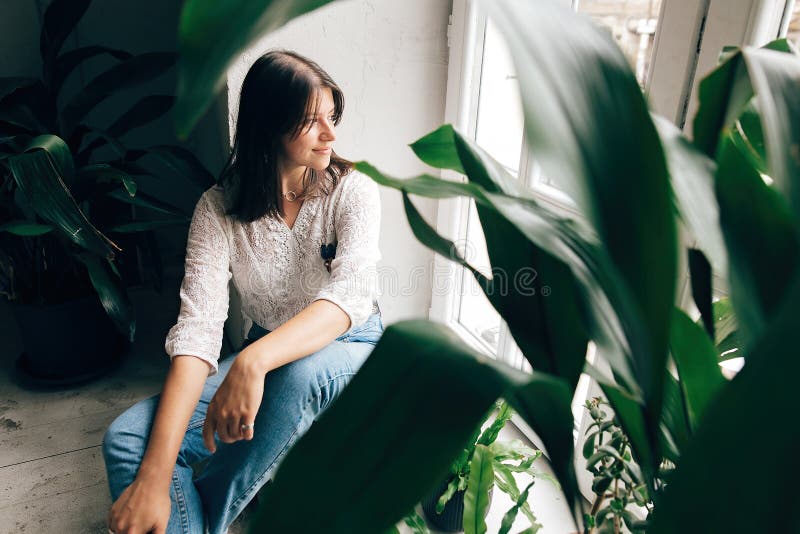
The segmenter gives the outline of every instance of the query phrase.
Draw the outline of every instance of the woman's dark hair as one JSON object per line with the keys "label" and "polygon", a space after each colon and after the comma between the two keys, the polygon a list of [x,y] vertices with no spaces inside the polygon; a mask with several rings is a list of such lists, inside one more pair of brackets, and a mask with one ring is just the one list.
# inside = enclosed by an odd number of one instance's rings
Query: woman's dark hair
{"label": "woman's dark hair", "polygon": [[[278,156],[283,152],[282,137],[288,134],[292,140],[300,135],[306,124],[305,117],[318,114],[322,88],[330,88],[335,106],[332,122],[338,126],[344,109],[344,98],[341,89],[318,64],[294,52],[283,50],[273,50],[260,57],[250,68],[243,82],[232,151],[219,179],[226,192],[227,214],[243,222],[251,222],[266,215],[276,217],[280,211],[280,194]],[[303,198],[329,194],[343,177],[352,170],[353,164],[332,152],[329,166],[322,172],[309,167],[303,178]]]}

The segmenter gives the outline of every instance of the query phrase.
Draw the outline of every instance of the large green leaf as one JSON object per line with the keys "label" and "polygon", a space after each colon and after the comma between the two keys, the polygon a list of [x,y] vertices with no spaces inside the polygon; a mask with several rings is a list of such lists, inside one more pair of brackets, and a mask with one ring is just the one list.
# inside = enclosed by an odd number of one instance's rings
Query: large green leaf
{"label": "large green leaf", "polygon": [[248,45],[263,35],[278,28],[295,17],[327,4],[333,0],[188,0],[184,3],[179,24],[179,74],[175,115],[178,135],[185,138],[211,103],[215,93],[220,90],[224,83],[228,67]]}
{"label": "large green leaf", "polygon": [[753,165],[753,153],[739,141],[738,127],[753,123],[755,111],[760,115],[760,131],[751,126],[750,131],[763,135],[766,146],[768,173],[775,181],[776,186],[787,196],[794,213],[794,223],[800,230],[800,160],[796,148],[800,142],[800,129],[794,119],[800,111],[800,93],[797,89],[800,75],[800,58],[785,40],[777,40],[760,49],[748,48],[733,53],[702,81],[700,87],[700,106],[694,122],[695,143],[707,154],[712,156],[722,149],[722,141],[731,142],[743,152],[743,159],[760,171],[759,164]]}
{"label": "large green leaf", "polygon": [[168,112],[172,107],[174,103],[174,97],[170,95],[148,95],[139,100],[107,129],[107,133],[111,136],[116,137],[120,137],[129,131],[147,124],[159,118]]}
{"label": "large green leaf", "polygon": [[[580,328],[587,328],[611,363],[615,373],[631,394],[638,398],[641,393],[633,380],[629,362],[625,358],[631,344],[640,343],[636,319],[619,277],[594,236],[579,225],[554,214],[531,199],[515,197],[485,191],[477,184],[453,182],[424,175],[405,180],[390,177],[365,162],[357,162],[356,168],[373,178],[378,183],[410,193],[437,198],[459,195],[471,196],[479,206],[494,209],[504,220],[503,230],[514,226],[514,235],[518,240],[510,243],[500,229],[490,225],[486,243],[494,242],[496,247],[516,247],[524,251],[531,251],[534,244],[568,267],[579,282],[582,294],[582,311],[591,312],[572,316],[562,325],[555,325],[550,320],[531,327],[525,322],[531,320],[531,314],[544,311],[554,317],[565,317],[564,311],[551,307],[560,305],[540,292],[527,296],[528,306],[513,299],[504,300],[502,291],[496,290],[480,276],[476,278],[492,303],[505,318],[513,318],[510,327],[518,327],[514,337],[526,357],[533,358],[535,368],[549,372],[565,370],[564,376],[571,382],[580,371],[584,357],[583,351],[557,352],[561,362],[550,363],[547,359],[535,358],[538,353],[529,348],[536,342],[535,335],[545,339],[545,346],[558,337],[572,335],[569,325],[580,316],[587,322]],[[416,214],[411,228],[423,243],[448,258],[457,261],[452,244],[439,236]],[[552,275],[554,271],[538,273],[557,295],[556,286],[572,291],[568,285],[557,285],[567,279],[562,271],[559,279]],[[534,266],[530,263],[520,267],[519,273]],[[500,262],[500,266],[509,271],[507,264]],[[527,242],[519,240],[521,233]],[[623,325],[618,314],[624,317]],[[568,300],[564,305],[573,306]]]}
{"label": "large green leaf", "polygon": [[670,347],[678,371],[680,388],[683,395],[689,424],[692,431],[697,429],[711,400],[725,383],[718,364],[717,354],[711,340],[703,329],[695,323],[681,310],[674,309]]}
{"label": "large green leaf", "polygon": [[121,90],[132,88],[157,78],[169,70],[174,64],[176,60],[176,54],[168,52],[152,52],[138,55],[117,64],[100,74],[91,81],[65,105],[62,116],[64,132],[71,132],[86,115],[98,104],[113,94]]}
{"label": "large green leaf", "polygon": [[187,218],[180,218],[178,219],[168,219],[141,221],[136,221],[115,226],[108,229],[109,232],[128,233],[139,232],[143,232],[165,227],[172,226],[188,225],[191,219]]}
{"label": "large green leaf", "polygon": [[67,149],[62,140],[60,144],[51,139],[48,147],[41,143],[29,151],[9,158],[8,162],[17,184],[39,216],[55,225],[64,236],[78,245],[102,257],[113,258],[115,252],[121,250],[116,245],[92,225],[80,209],[63,180],[61,168],[56,164],[64,159],[53,154]]}
{"label": "large green leaf", "polygon": [[2,77],[0,80],[0,103],[7,96],[19,89],[31,86],[37,82],[36,78],[24,77]]}
{"label": "large green leaf", "polygon": [[713,303],[712,308],[714,316],[715,328],[715,346],[718,353],[719,362],[734,358],[746,356],[741,346],[738,323],[729,297],[725,297]]}
{"label": "large green leaf", "polygon": [[126,155],[126,160],[130,162],[136,162],[146,157],[151,157],[177,176],[194,183],[203,191],[214,185],[215,181],[214,177],[190,150],[174,145],[155,145],[142,150],[130,150]]}
{"label": "large green leaf", "polygon": [[421,160],[435,168],[442,168],[454,170],[462,174],[466,174],[461,162],[455,143],[455,131],[451,125],[447,124],[424,136],[410,145],[412,149]]}
{"label": "large green leaf", "polygon": [[[382,532],[401,518],[420,498],[447,476],[451,461],[463,450],[476,425],[499,395],[506,396],[522,416],[526,405],[538,410],[535,430],[551,438],[551,445],[569,451],[572,447],[571,417],[563,418],[564,410],[569,415],[571,394],[562,381],[536,373],[528,375],[481,355],[469,347],[453,332],[444,326],[433,322],[417,320],[397,323],[388,328],[364,365],[338,399],[292,448],[281,465],[271,485],[264,490],[260,509],[251,532],[324,532],[329,533]],[[315,500],[315,514],[306,513],[310,488],[316,488],[321,498]],[[336,483],[336,492],[325,491],[333,479]],[[558,411],[549,410],[555,405],[561,406]]]}
{"label": "large green leaf", "polygon": [[134,197],[138,190],[138,184],[131,178],[129,174],[109,164],[94,164],[81,168],[78,172],[78,176],[77,185],[87,183],[85,187],[91,191],[95,184],[106,182],[120,182],[129,196]]}
{"label": "large green leaf", "polygon": [[54,230],[53,226],[45,224],[31,223],[30,221],[22,220],[20,221],[10,221],[0,225],[0,232],[3,231],[20,236],[37,236],[49,233]]}
{"label": "large green leaf", "polygon": [[487,528],[485,518],[488,512],[490,497],[490,491],[494,483],[493,454],[489,448],[484,445],[478,444],[470,464],[469,480],[464,497],[463,525],[465,534],[486,534]]}
{"label": "large green leaf", "polygon": [[760,173],[765,174],[769,174],[764,136],[760,120],[760,114],[756,107],[755,98],[744,109],[732,128],[729,133],[730,139],[748,160],[753,167]]}
{"label": "large green leaf", "polygon": [[697,308],[700,312],[704,327],[711,338],[714,338],[714,321],[712,309],[713,291],[713,274],[711,266],[707,259],[702,252],[696,249],[688,249],[688,257],[691,291],[693,299]]}
{"label": "large green leaf", "polygon": [[662,456],[676,464],[679,460],[680,452],[688,442],[691,436],[691,428],[688,418],[688,411],[685,398],[678,380],[669,373],[666,377],[665,384],[664,407],[662,411],[662,432]]}
{"label": "large green leaf", "polygon": [[125,335],[132,343],[135,337],[136,323],[133,305],[126,292],[124,284],[118,274],[113,271],[111,264],[106,260],[86,253],[79,255],[80,260],[86,265],[92,283],[105,310],[112,319],[120,332]]}
{"label": "large green leaf", "polygon": [[40,38],[40,52],[44,64],[45,78],[49,77],[54,61],[64,42],[89,7],[91,0],[53,0],[48,6],[44,14]]}
{"label": "large green leaf", "polygon": [[720,208],[720,219],[730,258],[730,293],[740,324],[740,330],[746,347],[761,335],[770,317],[784,298],[786,287],[796,269],[800,247],[790,211],[785,199],[773,188],[766,185],[760,176],[748,163],[745,157],[727,140],[723,140],[719,156],[719,166],[717,174],[717,192]]}
{"label": "large green leaf", "polygon": [[785,194],[793,211],[795,227],[800,232],[800,120],[800,57],[790,53],[783,53],[767,49],[746,49],[743,53],[744,58],[757,99],[766,146],[770,172],[776,187]]}
{"label": "large green leaf", "polygon": [[126,51],[114,49],[102,46],[85,46],[66,52],[58,57],[55,67],[55,71],[51,83],[52,90],[54,94],[58,93],[64,82],[70,74],[79,64],[88,59],[100,55],[107,54],[118,60],[126,60],[131,58],[133,55]]}
{"label": "large green leaf", "polygon": [[145,193],[139,192],[133,197],[126,191],[118,189],[109,192],[108,196],[125,203],[150,209],[184,219],[189,215],[179,208],[175,206],[160,200],[153,196]]}
{"label": "large green leaf", "polygon": [[67,184],[73,181],[75,174],[75,167],[71,152],[66,144],[60,137],[53,135],[42,135],[31,139],[28,144],[24,149],[25,152],[37,150],[44,150],[52,160],[57,171]]}
{"label": "large green leaf", "polygon": [[676,233],[664,156],[643,95],[625,57],[608,31],[595,26],[588,17],[577,16],[564,2],[546,1],[485,0],[483,4],[505,38],[515,64],[521,91],[527,141],[546,175],[568,189],[593,223],[618,270],[630,291],[645,327],[646,343],[633,347],[634,371],[645,395],[649,438],[656,445],[658,430],[656,425],[661,409],[670,316],[674,300],[677,258]]}
{"label": "large green leaf", "polygon": [[[701,425],[684,453],[657,506],[648,532],[653,534],[727,532],[797,532],[800,525],[796,511],[800,505],[800,496],[796,490],[796,477],[800,469],[800,457],[797,453],[797,444],[800,440],[800,428],[795,424],[796,380],[800,373],[800,358],[795,357],[800,320],[795,304],[800,301],[800,284],[796,278],[782,307],[752,350],[752,354],[743,370],[711,401]],[[741,468],[744,444],[755,439],[762,449],[753,468]]]}
{"label": "large green leaf", "polygon": [[714,189],[714,176],[717,164],[685,138],[677,127],[666,119],[654,115],[653,118],[658,130],[667,159],[670,178],[676,207],[682,220],[717,273],[723,276],[727,276],[727,253],[719,222],[719,208]]}

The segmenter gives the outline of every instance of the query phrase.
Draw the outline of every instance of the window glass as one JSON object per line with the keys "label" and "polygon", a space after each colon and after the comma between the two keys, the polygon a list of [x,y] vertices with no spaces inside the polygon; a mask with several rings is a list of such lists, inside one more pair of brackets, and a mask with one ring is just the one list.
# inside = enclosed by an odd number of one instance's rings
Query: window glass
{"label": "window glass", "polygon": [[[490,303],[471,273],[463,268],[460,291],[461,298],[458,313],[458,321],[488,348],[492,353],[497,354],[501,320],[500,316]],[[487,277],[491,276],[491,268],[484,237],[474,202],[470,202],[465,245],[461,251],[467,261]]]}
{"label": "window glass", "polygon": [[[518,178],[523,138],[523,116],[517,78],[509,52],[500,34],[494,24],[487,20],[480,66],[480,86],[477,105],[475,141],[514,176]],[[492,352],[497,354],[501,325],[501,317],[492,306],[470,272],[464,268],[461,279],[461,296],[458,308],[458,321]],[[464,254],[468,261],[485,275],[491,278],[491,268],[483,233],[474,203],[470,201],[467,215]]]}
{"label": "window glass", "polygon": [[491,21],[487,21],[482,59],[478,102],[475,141],[495,159],[501,163],[514,176],[518,175],[523,135],[523,114],[517,79],[509,52],[499,32]]}
{"label": "window glass", "polygon": [[649,67],[660,8],[661,0],[580,0],[578,11],[589,16],[598,24],[609,30],[627,58],[641,86],[644,88]]}

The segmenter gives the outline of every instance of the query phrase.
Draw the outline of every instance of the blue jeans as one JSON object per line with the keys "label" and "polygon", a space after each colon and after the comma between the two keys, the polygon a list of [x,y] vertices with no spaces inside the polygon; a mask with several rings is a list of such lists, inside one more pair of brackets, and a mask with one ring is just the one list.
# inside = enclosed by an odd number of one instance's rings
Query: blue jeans
{"label": "blue jeans", "polygon": [[[380,313],[375,313],[362,325],[353,328],[317,352],[276,369],[266,375],[263,399],[256,420],[253,440],[224,444],[217,439],[217,452],[212,455],[204,446],[201,432],[209,402],[226,375],[238,352],[221,361],[218,374],[208,378],[198,404],[191,418],[179,452],[170,490],[171,510],[167,534],[224,534],[228,527],[266,482],[271,478],[281,459],[296,440],[306,432],[313,422],[336,398],[365,361],[384,331]],[[103,450],[112,501],[116,500],[134,480],[147,445],[159,398],[155,396],[139,402],[120,415],[110,426],[104,437]],[[269,332],[254,324],[247,337],[251,343]],[[194,475],[192,466],[208,458],[208,463],[198,476]]]}

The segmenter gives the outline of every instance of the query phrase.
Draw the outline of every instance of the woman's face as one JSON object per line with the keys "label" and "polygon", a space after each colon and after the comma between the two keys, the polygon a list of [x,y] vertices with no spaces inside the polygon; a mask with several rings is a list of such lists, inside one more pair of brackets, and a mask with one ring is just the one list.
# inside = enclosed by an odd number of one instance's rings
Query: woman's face
{"label": "woman's face", "polygon": [[298,137],[291,139],[288,133],[283,139],[282,174],[292,176],[302,176],[307,166],[319,171],[321,171],[329,167],[333,144],[336,138],[333,118],[335,107],[331,89],[324,87],[320,93],[320,103],[317,116],[307,116]]}

